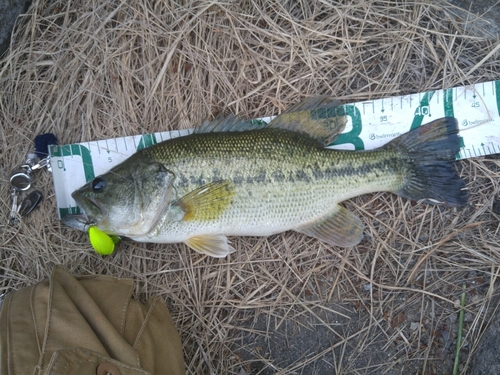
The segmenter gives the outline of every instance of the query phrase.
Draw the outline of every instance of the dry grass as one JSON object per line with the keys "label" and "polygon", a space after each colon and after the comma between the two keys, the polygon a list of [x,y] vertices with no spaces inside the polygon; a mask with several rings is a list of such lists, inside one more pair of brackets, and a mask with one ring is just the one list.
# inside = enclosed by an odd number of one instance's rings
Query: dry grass
{"label": "dry grass", "polygon": [[345,203],[367,223],[366,237],[359,246],[348,249],[333,248],[293,232],[266,238],[234,238],[236,253],[223,260],[210,259],[180,246],[125,243],[115,255],[103,259],[93,252],[85,236],[58,223],[50,174],[39,172],[35,184],[47,197],[41,208],[17,227],[5,225],[10,203],[8,181],[10,169],[23,161],[36,133],[55,132],[61,144],[194,126],[202,120],[223,111],[251,117],[276,114],[307,96],[329,94],[350,102],[499,79],[498,46],[470,14],[466,21],[455,14],[453,8],[431,1],[314,1],[188,1],[182,5],[167,1],[78,0],[67,2],[34,2],[28,14],[19,20],[9,55],[0,63],[0,199],[1,293],[47,278],[54,264],[64,264],[75,274],[104,273],[137,279],[137,295],[143,298],[155,293],[164,296],[183,339],[186,362],[189,374],[271,374],[327,373],[352,374],[446,373],[450,372],[458,298],[464,281],[468,288],[463,373],[467,366],[467,355],[479,339],[500,269],[499,218],[491,213],[492,200],[499,194],[500,160],[491,157],[460,162],[458,166],[470,191],[470,202],[462,211],[416,204],[385,193],[364,196]]}

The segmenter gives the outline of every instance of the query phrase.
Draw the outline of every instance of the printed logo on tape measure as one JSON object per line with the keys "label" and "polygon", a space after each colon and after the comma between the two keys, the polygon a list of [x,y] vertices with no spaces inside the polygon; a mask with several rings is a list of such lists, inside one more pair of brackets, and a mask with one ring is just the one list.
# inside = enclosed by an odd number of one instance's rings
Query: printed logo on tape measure
{"label": "printed logo on tape measure", "polygon": [[389,137],[394,138],[400,135],[400,132],[396,132],[394,133],[390,133],[382,134],[378,135],[374,133],[370,134],[369,139],[370,137],[370,140],[380,139],[389,138]]}
{"label": "printed logo on tape measure", "polygon": [[470,126],[481,125],[490,122],[494,121],[493,119],[489,119],[479,120],[470,121],[465,119],[465,120],[462,121],[462,125],[465,127],[466,126]]}

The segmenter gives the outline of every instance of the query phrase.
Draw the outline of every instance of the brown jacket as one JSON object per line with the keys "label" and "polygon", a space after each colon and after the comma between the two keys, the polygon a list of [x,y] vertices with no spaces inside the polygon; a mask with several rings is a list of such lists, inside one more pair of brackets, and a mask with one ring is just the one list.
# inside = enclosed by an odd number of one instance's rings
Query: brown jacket
{"label": "brown jacket", "polygon": [[185,374],[181,342],[169,312],[159,298],[152,298],[144,305],[131,298],[134,285],[133,281],[105,276],[84,277],[76,279],[61,267],[55,267],[49,280],[8,294],[3,302],[0,315],[0,375],[49,375],[69,374],[116,375],[159,374],[178,375]]}

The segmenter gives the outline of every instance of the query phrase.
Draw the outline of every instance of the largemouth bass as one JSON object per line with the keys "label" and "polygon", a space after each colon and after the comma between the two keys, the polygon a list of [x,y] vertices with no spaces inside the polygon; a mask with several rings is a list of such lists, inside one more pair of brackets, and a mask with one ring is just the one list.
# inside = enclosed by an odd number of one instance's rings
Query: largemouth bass
{"label": "largemouth bass", "polygon": [[460,146],[456,118],[442,118],[404,134],[379,149],[371,151],[341,151],[324,148],[344,130],[347,121],[343,108],[333,99],[321,97],[306,100],[266,124],[229,117],[203,123],[193,134],[165,141],[139,151],[124,162],[75,191],[72,196],[85,213],[89,221],[105,233],[128,237],[138,242],[173,243],[183,242],[196,251],[216,257],[223,257],[234,251],[226,236],[266,236],[293,229],[336,246],[348,247],[358,244],[362,240],[364,226],[361,220],[338,203],[344,200],[363,194],[380,191],[392,192],[406,198],[450,206],[463,206],[467,199],[464,183],[456,173],[453,162]]}

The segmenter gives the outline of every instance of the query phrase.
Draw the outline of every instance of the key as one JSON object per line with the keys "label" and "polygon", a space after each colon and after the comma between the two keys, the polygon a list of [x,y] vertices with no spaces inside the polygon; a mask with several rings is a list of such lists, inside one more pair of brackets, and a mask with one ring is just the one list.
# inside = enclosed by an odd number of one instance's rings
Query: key
{"label": "key", "polygon": [[21,218],[26,216],[34,210],[41,202],[43,200],[43,196],[40,191],[36,190],[33,191],[29,193],[23,200],[19,206],[18,211],[19,215]]}
{"label": "key", "polygon": [[18,207],[17,203],[18,199],[18,195],[19,193],[16,189],[12,189],[12,193],[11,194],[13,203],[9,217],[9,224],[11,224],[15,223],[17,219],[16,215]]}
{"label": "key", "polygon": [[18,196],[19,192],[28,190],[31,186],[32,180],[30,174],[32,168],[28,165],[24,165],[19,168],[13,171],[10,178],[10,182],[12,189],[12,193],[13,203],[9,217],[9,221],[12,225],[17,220],[18,206]]}

